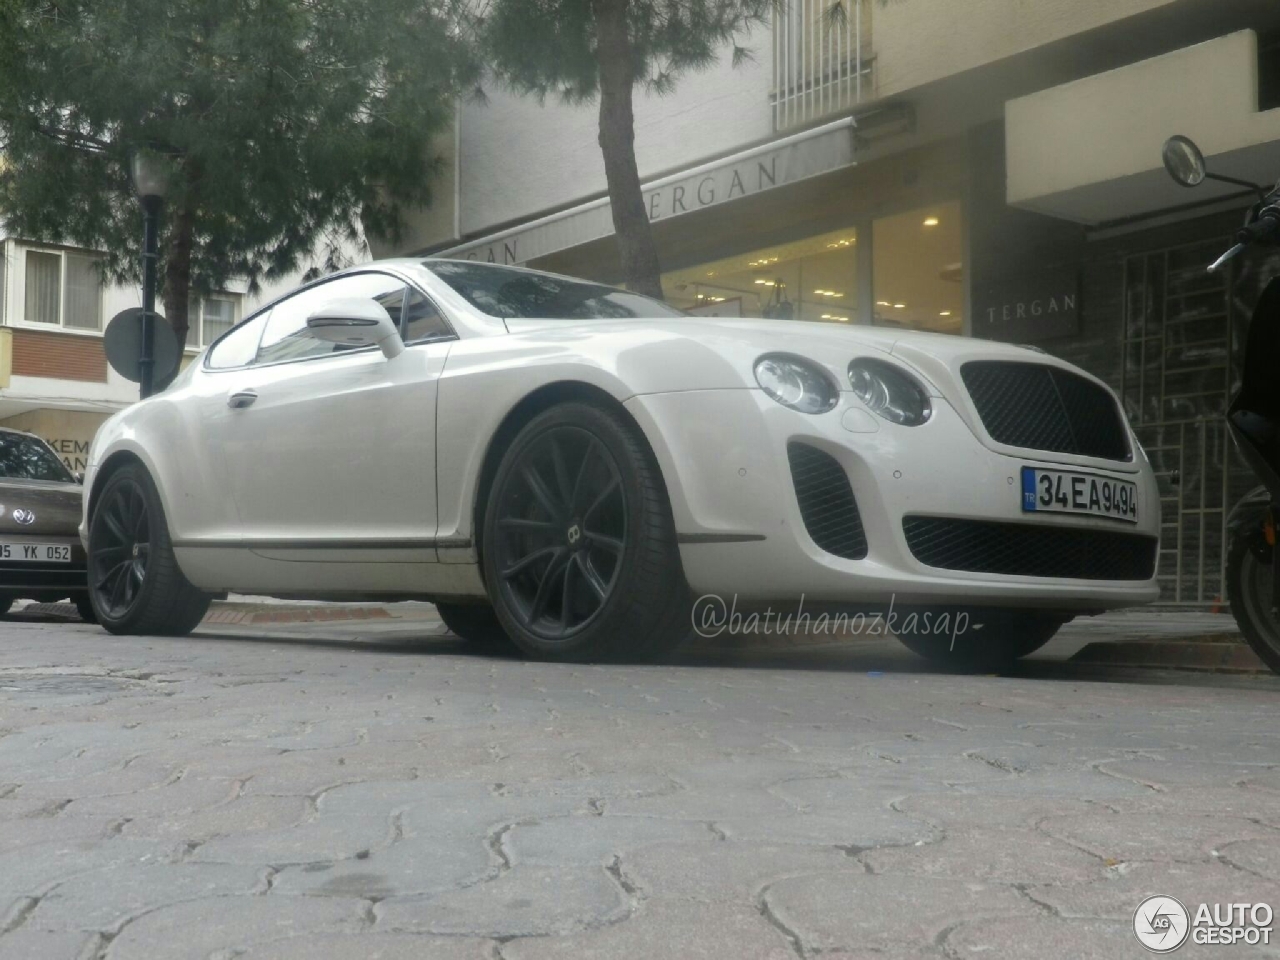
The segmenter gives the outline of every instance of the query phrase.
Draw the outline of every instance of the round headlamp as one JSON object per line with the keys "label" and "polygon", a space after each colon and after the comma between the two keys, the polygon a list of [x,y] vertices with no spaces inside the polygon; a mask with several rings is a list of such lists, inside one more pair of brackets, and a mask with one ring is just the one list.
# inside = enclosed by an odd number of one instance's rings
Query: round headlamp
{"label": "round headlamp", "polygon": [[803,358],[787,354],[767,354],[757,360],[754,369],[756,380],[765,393],[784,406],[808,414],[819,414],[834,409],[839,399],[838,387],[827,372],[816,364]]}
{"label": "round headlamp", "polygon": [[850,363],[848,373],[853,392],[872,412],[891,422],[908,426],[920,425],[928,420],[932,411],[930,398],[924,387],[910,374],[896,365],[872,358],[859,358]]}

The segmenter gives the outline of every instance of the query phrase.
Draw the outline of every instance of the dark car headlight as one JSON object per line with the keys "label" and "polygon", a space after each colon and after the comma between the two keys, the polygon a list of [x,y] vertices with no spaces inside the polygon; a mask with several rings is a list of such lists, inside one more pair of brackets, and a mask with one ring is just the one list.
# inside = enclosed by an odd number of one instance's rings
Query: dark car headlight
{"label": "dark car headlight", "polygon": [[817,364],[800,357],[787,354],[766,354],[756,361],[754,371],[757,382],[767,395],[784,406],[808,414],[820,414],[833,409],[839,401],[839,389],[829,374]]}
{"label": "dark car headlight", "polygon": [[873,412],[891,422],[903,425],[914,426],[925,423],[931,415],[932,409],[928,393],[915,377],[896,365],[872,358],[859,358],[851,362],[848,369],[850,382],[854,394]]}

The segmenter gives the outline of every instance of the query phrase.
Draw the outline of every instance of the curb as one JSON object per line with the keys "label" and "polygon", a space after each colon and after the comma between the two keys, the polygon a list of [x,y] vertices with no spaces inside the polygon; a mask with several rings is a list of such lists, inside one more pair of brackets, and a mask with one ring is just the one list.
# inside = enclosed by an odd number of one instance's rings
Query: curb
{"label": "curb", "polygon": [[246,625],[364,620],[377,619],[392,619],[392,614],[383,606],[357,606],[351,607],[326,605],[304,606],[280,606],[268,604],[240,604],[215,601],[203,619],[202,623],[227,625],[232,624]]}

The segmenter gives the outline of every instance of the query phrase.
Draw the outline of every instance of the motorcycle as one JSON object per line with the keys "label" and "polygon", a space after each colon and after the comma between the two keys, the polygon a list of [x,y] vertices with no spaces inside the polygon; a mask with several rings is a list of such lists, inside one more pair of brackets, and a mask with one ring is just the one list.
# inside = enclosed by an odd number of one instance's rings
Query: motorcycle
{"label": "motorcycle", "polygon": [[[1272,277],[1253,311],[1246,343],[1240,389],[1226,410],[1229,431],[1244,460],[1263,483],[1233,508],[1227,521],[1228,551],[1226,590],[1233,616],[1253,650],[1275,672],[1280,674],[1280,550],[1276,535],[1277,504],[1280,499],[1280,277]],[[1196,187],[1206,179],[1241,186],[1256,192],[1260,200],[1250,208],[1245,225],[1236,233],[1236,243],[1207,269],[1214,273],[1252,245],[1280,245],[1280,184],[1271,188],[1208,171],[1202,152],[1191,139],[1176,135],[1165,142],[1162,153],[1165,168],[1175,181],[1186,187]]]}

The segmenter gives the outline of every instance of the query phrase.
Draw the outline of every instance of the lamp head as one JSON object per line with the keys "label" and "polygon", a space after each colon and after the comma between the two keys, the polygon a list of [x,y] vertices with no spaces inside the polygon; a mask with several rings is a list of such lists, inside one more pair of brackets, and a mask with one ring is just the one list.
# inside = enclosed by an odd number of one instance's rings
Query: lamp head
{"label": "lamp head", "polygon": [[134,150],[130,159],[130,174],[136,194],[143,200],[164,200],[169,185],[170,163],[166,156],[150,148],[142,147]]}

